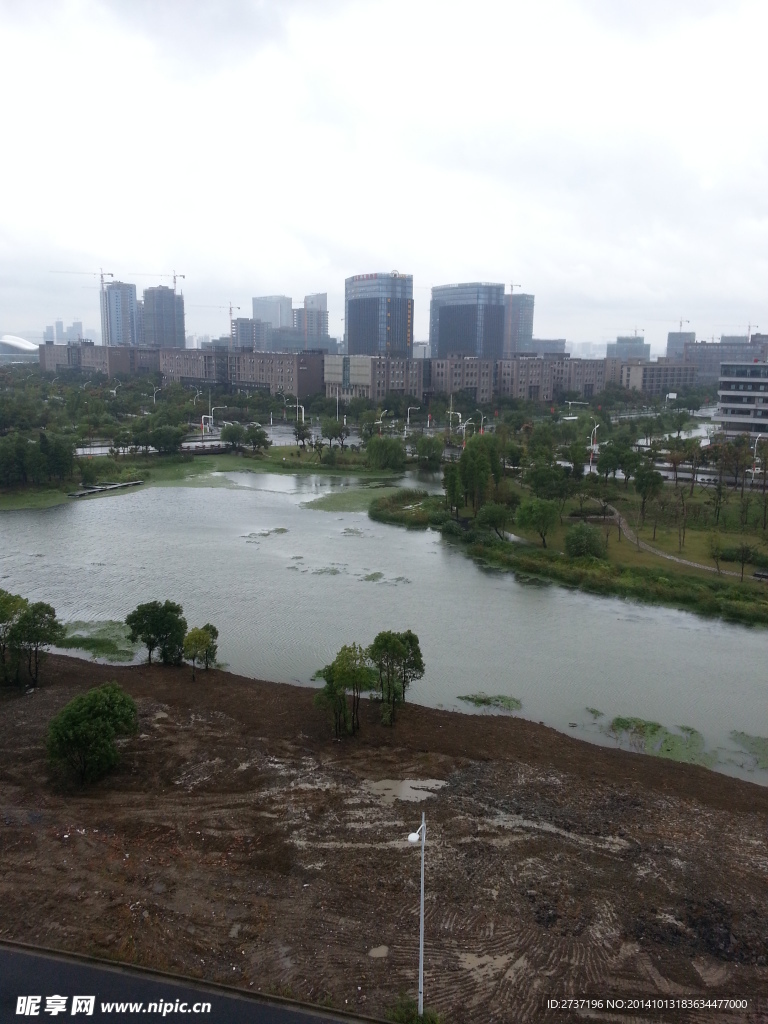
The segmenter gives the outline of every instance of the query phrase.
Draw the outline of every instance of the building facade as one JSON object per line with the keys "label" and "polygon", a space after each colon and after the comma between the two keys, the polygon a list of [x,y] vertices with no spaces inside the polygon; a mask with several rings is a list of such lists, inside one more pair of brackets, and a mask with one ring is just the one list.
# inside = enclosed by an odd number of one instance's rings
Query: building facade
{"label": "building facade", "polygon": [[697,367],[697,381],[702,384],[713,384],[719,380],[721,363],[739,363],[749,360],[762,362],[768,359],[768,334],[752,334],[748,344],[742,340],[731,342],[691,342],[685,344],[683,362]]}
{"label": "building facade", "polygon": [[645,343],[643,336],[618,336],[616,342],[606,344],[606,357],[627,360],[633,360],[650,361],[651,355],[650,344]]}
{"label": "building facade", "polygon": [[670,359],[674,359],[683,360],[686,343],[695,343],[696,339],[696,332],[675,331],[677,332],[669,332],[667,338],[666,356]]}
{"label": "building facade", "polygon": [[[105,346],[129,346],[138,344],[137,319],[137,303],[136,286],[133,284],[116,281],[106,285],[100,294],[102,343]],[[59,332],[59,322],[57,322],[57,340],[64,341],[63,328]]]}
{"label": "building facade", "polygon": [[222,348],[213,348],[208,350],[185,350],[181,352],[166,350],[160,351],[160,371],[170,380],[181,383],[228,383],[241,387],[266,390],[273,395],[280,392],[287,398],[303,399],[323,392],[323,363],[324,355],[323,351],[281,352],[261,352],[250,350]]}
{"label": "building facade", "polygon": [[176,293],[173,288],[162,285],[146,289],[143,294],[143,327],[144,343],[147,347],[168,348],[184,348],[186,339],[183,295]]}
{"label": "building facade", "polygon": [[768,436],[768,362],[723,362],[718,381],[718,410],[713,420],[720,424],[726,435],[731,437],[747,433],[754,439]]}
{"label": "building facade", "polygon": [[[374,401],[380,401],[390,393],[411,396],[422,402],[425,394],[425,369],[429,361],[403,357],[388,357],[357,355],[326,355],[325,360],[324,385],[326,397],[347,401],[352,398],[364,398]],[[426,375],[429,380],[429,368]]]}
{"label": "building facade", "polygon": [[434,357],[444,359],[452,355],[465,355],[496,359],[501,357],[504,337],[504,284],[480,283],[465,283],[432,287],[430,313],[430,351]]}
{"label": "building facade", "polygon": [[620,381],[621,386],[631,390],[640,391],[650,396],[663,396],[672,391],[674,392],[695,386],[697,377],[695,366],[679,362],[672,362],[665,360],[659,360],[654,363],[638,361],[622,365]]}
{"label": "building facade", "polygon": [[412,275],[393,273],[374,273],[354,276],[345,280],[345,331],[347,354],[356,355],[396,356],[409,359],[412,355],[414,306]]}
{"label": "building facade", "polygon": [[40,366],[43,371],[60,373],[69,370],[91,374],[100,373],[110,378],[119,374],[123,375],[146,372],[157,372],[160,368],[159,350],[136,346],[112,346],[96,345],[90,341],[84,341],[80,343],[65,345],[45,344],[40,346],[39,353]]}
{"label": "building facade", "polygon": [[257,297],[252,298],[252,315],[254,320],[260,320],[269,324],[274,328],[286,328],[291,329],[293,325],[292,299],[288,296],[278,295]]}
{"label": "building facade", "polygon": [[533,295],[521,293],[512,293],[504,297],[505,312],[504,325],[503,358],[509,358],[516,353],[530,351],[533,334],[534,311],[535,299]]}

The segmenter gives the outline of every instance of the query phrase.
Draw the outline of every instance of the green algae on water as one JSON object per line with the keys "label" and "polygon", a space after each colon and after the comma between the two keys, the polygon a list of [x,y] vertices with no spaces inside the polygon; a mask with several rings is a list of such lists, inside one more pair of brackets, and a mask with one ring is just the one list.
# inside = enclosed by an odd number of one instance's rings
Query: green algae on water
{"label": "green algae on water", "polygon": [[112,620],[98,622],[74,621],[65,625],[66,638],[56,646],[65,649],[88,651],[94,658],[102,658],[110,662],[132,662],[140,645],[131,643],[128,628],[124,622]]}
{"label": "green algae on water", "polygon": [[522,703],[519,699],[505,695],[489,695],[479,691],[478,693],[458,696],[459,700],[472,704],[477,707],[491,707],[511,712],[518,711],[522,708]]}
{"label": "green algae on water", "polygon": [[729,734],[731,739],[756,759],[756,767],[760,769],[764,769],[768,768],[768,739],[754,736],[738,731],[733,731]]}
{"label": "green algae on water", "polygon": [[363,581],[373,582],[377,582],[381,580],[384,576],[383,572],[377,571],[376,572],[372,572],[362,577]]}
{"label": "green algae on water", "polygon": [[677,731],[673,732],[659,723],[632,717],[615,717],[605,732],[613,735],[621,741],[622,737],[626,737],[631,748],[639,752],[680,762],[711,767],[716,763],[717,758],[714,753],[706,751],[703,736],[696,730],[687,726],[677,726]]}
{"label": "green algae on water", "polygon": [[597,718],[603,717],[603,713],[597,709],[592,707],[586,707],[586,711],[592,715],[594,719],[599,719]]}

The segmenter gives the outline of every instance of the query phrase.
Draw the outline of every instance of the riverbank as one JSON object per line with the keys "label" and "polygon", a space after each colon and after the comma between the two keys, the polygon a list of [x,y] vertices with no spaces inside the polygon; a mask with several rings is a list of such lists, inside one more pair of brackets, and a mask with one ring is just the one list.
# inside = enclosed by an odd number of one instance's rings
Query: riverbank
{"label": "riverbank", "polygon": [[[768,626],[768,590],[764,583],[722,575],[653,552],[649,545],[637,547],[632,536],[625,536],[623,549],[614,541],[607,558],[569,558],[562,549],[562,538],[569,527],[552,532],[548,547],[536,546],[525,536],[516,543],[501,540],[490,530],[482,530],[471,519],[461,524],[448,516],[442,500],[424,492],[403,490],[374,500],[368,510],[371,519],[412,529],[435,528],[463,547],[467,554],[482,564],[511,571],[524,581],[545,580],[593,594],[618,597],[695,612],[699,615],[745,625]],[[643,554],[651,564],[642,564]]]}
{"label": "riverbank", "polygon": [[[419,857],[405,838],[427,812],[425,1000],[450,1022],[549,1020],[544,1001],[568,994],[675,996],[768,996],[763,822],[768,811],[767,790],[697,768],[593,746],[508,715],[466,715],[406,705],[392,730],[379,725],[376,706],[364,701],[360,736],[334,744],[330,723],[313,703],[314,689],[246,679],[218,671],[200,672],[194,685],[188,668],[101,666],[53,656],[44,665],[41,689],[29,697],[0,690],[0,832],[3,855],[0,937],[97,955],[380,1015],[404,992],[414,992],[418,954]],[[61,788],[49,778],[42,749],[47,722],[74,694],[114,678],[138,701],[140,733],[124,745],[119,771],[88,791]],[[719,1021],[745,1020],[744,1013],[722,1013]]]}

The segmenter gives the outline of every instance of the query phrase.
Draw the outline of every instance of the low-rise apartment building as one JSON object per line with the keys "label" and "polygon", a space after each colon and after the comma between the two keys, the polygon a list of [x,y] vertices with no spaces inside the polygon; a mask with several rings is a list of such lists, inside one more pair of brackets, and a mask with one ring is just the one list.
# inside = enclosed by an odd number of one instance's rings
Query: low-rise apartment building
{"label": "low-rise apartment building", "polygon": [[94,374],[99,373],[111,378],[119,374],[128,375],[133,373],[156,372],[160,367],[160,349],[134,346],[107,346],[95,345],[91,340],[76,343],[65,345],[46,344],[39,346],[39,358],[41,369],[45,372],[61,373],[70,370]]}
{"label": "low-rise apartment building", "polygon": [[620,380],[621,386],[631,390],[640,391],[650,396],[663,396],[671,391],[675,392],[695,385],[697,377],[697,366],[660,359],[656,363],[642,362],[633,362],[622,366]]}
{"label": "low-rise apartment building", "polygon": [[430,369],[429,360],[411,358],[361,355],[326,355],[324,361],[324,390],[327,397],[338,397],[345,402],[352,398],[364,398],[378,402],[390,393],[412,395],[422,401],[425,391],[425,369],[428,382]]}
{"label": "low-rise apartment building", "polygon": [[737,363],[725,363],[721,365],[718,386],[718,410],[713,419],[720,424],[726,435],[731,437],[746,433],[754,439],[768,435],[768,362],[739,362]]}
{"label": "low-rise apartment building", "polygon": [[227,383],[247,388],[262,389],[273,395],[279,393],[301,399],[323,392],[323,352],[311,350],[296,352],[263,352],[246,349],[213,349],[209,350],[160,350],[160,370],[168,379],[183,383]]}

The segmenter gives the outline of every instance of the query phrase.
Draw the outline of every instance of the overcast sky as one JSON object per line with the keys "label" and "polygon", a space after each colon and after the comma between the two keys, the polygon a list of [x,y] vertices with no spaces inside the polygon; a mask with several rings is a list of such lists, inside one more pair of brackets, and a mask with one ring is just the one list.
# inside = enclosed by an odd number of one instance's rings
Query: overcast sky
{"label": "overcast sky", "polygon": [[681,316],[700,338],[745,332],[749,322],[768,332],[768,141],[763,49],[768,33],[768,3],[731,0],[303,0],[0,0],[0,333],[39,330],[56,318],[99,326],[97,278],[51,272],[108,270],[142,288],[183,272],[188,333],[228,334],[228,302],[249,316],[254,294],[328,292],[332,335],[342,332],[344,278],[355,273],[396,270],[414,275],[417,339],[427,339],[430,286],[461,281],[505,281],[536,295],[535,336],[601,342],[638,328],[660,353]]}

